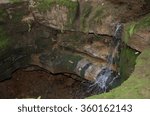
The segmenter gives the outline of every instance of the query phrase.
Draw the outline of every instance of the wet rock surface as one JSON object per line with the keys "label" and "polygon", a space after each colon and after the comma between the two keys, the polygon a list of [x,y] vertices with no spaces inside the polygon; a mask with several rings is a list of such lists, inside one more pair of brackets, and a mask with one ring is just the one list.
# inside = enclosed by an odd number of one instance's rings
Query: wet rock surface
{"label": "wet rock surface", "polygon": [[[88,80],[91,82],[100,83],[102,82],[101,86],[94,86],[99,87],[105,91],[108,89],[107,85],[113,81],[113,77],[117,77],[118,73],[118,65],[120,50],[121,38],[123,38],[124,42],[131,47],[141,52],[150,45],[149,40],[149,13],[148,15],[150,2],[146,0],[137,0],[129,1],[117,0],[114,2],[111,0],[84,0],[75,1],[67,0],[40,0],[14,1],[0,2],[0,80],[11,78],[12,73],[19,68],[35,65],[41,67],[54,74],[62,73],[71,74],[75,74],[76,78],[80,78]],[[118,30],[117,25],[123,23],[124,29]],[[123,37],[121,34],[123,31]]]}
{"label": "wet rock surface", "polygon": [[[24,17],[24,15],[29,13],[29,11],[23,11],[22,9],[26,8],[27,3],[22,3],[21,7],[16,6],[12,5],[10,6],[13,8],[7,17],[12,16],[3,26],[10,30],[7,32],[11,35],[12,41],[11,45],[9,49],[12,55],[3,57],[1,65],[1,69],[5,70],[10,68],[11,69],[7,72],[3,72],[7,74],[6,76],[1,72],[3,78],[9,78],[12,72],[21,67],[25,67],[29,65],[37,65],[55,74],[60,73],[65,73],[76,74],[81,77],[91,81],[94,81],[103,68],[107,66],[107,60],[110,54],[110,51],[115,48],[111,46],[112,38],[110,37],[98,35],[91,34],[87,34],[80,32],[73,32],[69,31],[63,32],[44,26],[34,22],[25,20],[26,19],[33,19],[31,18]],[[9,56],[10,62],[6,62],[7,68],[3,62],[4,58],[7,59]],[[82,63],[83,58],[92,66],[84,67],[88,64],[84,64],[84,60]],[[20,27],[24,26],[28,28],[23,29]],[[7,6],[2,9],[5,11]],[[113,68],[111,69],[115,71],[117,69]],[[22,13],[23,14],[19,14],[21,9]],[[16,9],[12,7],[17,7]],[[12,56],[16,56],[15,58]],[[26,59],[20,59],[25,58]]]}
{"label": "wet rock surface", "polygon": [[110,99],[128,99],[128,98],[135,99],[149,99],[150,97],[150,71],[149,73],[150,65],[150,48],[146,48],[138,57],[136,61],[135,69],[131,75],[128,80],[124,81],[124,83],[122,83],[122,85],[115,89],[114,89],[108,93],[107,93],[100,95],[92,96],[89,98],[105,99],[109,98]]}

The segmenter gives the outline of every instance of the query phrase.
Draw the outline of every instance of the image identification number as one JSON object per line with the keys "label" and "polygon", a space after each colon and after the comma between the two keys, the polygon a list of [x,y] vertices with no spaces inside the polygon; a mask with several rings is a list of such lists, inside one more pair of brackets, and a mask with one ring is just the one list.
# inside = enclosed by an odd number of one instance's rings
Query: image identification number
{"label": "image identification number", "polygon": [[95,104],[91,104],[87,105],[83,104],[81,106],[81,112],[132,112],[132,105],[130,104],[126,104],[122,105],[118,104],[117,105],[113,104],[105,104],[107,105],[101,104],[99,105]]}

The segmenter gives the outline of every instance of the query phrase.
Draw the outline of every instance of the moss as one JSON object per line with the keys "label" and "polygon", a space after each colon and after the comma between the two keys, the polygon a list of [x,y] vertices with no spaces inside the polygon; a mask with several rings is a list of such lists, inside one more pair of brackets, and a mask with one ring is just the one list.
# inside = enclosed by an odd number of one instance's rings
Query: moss
{"label": "moss", "polygon": [[135,33],[142,29],[142,30],[148,28],[150,28],[150,14],[147,15],[139,20],[137,21],[136,21],[129,23],[125,26],[124,32],[124,36],[123,39],[124,37],[124,42],[127,43],[128,43],[128,41],[134,34]]}
{"label": "moss", "polygon": [[145,50],[139,55],[139,56],[136,61],[136,64],[135,69],[131,76],[130,76],[128,80],[127,80],[119,87],[115,89],[114,89],[108,93],[106,93],[99,95],[88,97],[93,99],[98,98],[128,98],[126,99],[136,98],[134,99],[140,98],[138,99],[145,98],[143,99],[148,98],[149,100],[150,96],[150,70],[149,72],[150,66],[150,48]]}
{"label": "moss", "polygon": [[61,36],[61,40],[63,40],[63,44],[65,47],[66,48],[72,50],[77,49],[81,47],[83,43],[85,43],[87,38],[84,37],[82,33],[69,33],[71,34],[67,34],[63,36]]}
{"label": "moss", "polygon": [[75,19],[77,9],[78,5],[78,3],[76,2],[71,1],[73,0],[38,0],[37,9],[38,7],[39,11],[44,12],[47,10],[50,10],[52,6],[57,4],[61,6],[65,6],[67,9],[68,7],[69,13],[68,17],[69,25],[72,24]]}
{"label": "moss", "polygon": [[58,71],[63,72],[67,72],[74,73],[74,71],[78,62],[82,59],[82,57],[78,55],[70,53],[63,51],[58,50],[60,49],[56,50],[57,49],[53,50],[52,50],[48,56],[47,55],[43,55],[40,57],[41,63],[45,64],[51,67],[52,66],[54,70],[55,73],[55,70],[58,74],[60,72]]}
{"label": "moss", "polygon": [[[82,12],[80,17],[81,27],[80,27],[82,30],[86,28],[87,24],[87,19],[89,16],[92,10],[92,7],[90,3],[88,2],[86,2],[83,7],[83,10],[80,12]],[[88,27],[87,30],[88,32]]]}
{"label": "moss", "polygon": [[96,23],[100,23],[101,21],[102,16],[103,18],[103,8],[101,7],[97,7],[95,10],[95,12],[91,19],[90,18],[90,22],[92,22],[92,20]]}
{"label": "moss", "polygon": [[5,11],[6,10],[0,9],[0,22],[2,22],[6,20],[7,14]]}
{"label": "moss", "polygon": [[134,34],[136,30],[135,28],[136,24],[135,22],[132,23],[127,25],[124,30],[124,42],[127,43],[128,43],[129,38],[132,37],[133,33]]}
{"label": "moss", "polygon": [[[60,68],[62,65],[62,69],[63,67],[67,67],[65,68],[69,71],[72,71],[72,73],[75,69],[77,64],[82,58],[82,57],[78,55],[66,54],[62,53],[61,58],[57,60],[59,60],[62,59],[62,62],[60,64]],[[59,61],[55,62],[57,63]]]}
{"label": "moss", "polygon": [[130,75],[132,72],[134,68],[136,59],[138,55],[134,53],[137,52],[133,50],[126,46],[122,48],[120,56],[120,63],[119,61],[120,70],[119,68],[122,82],[126,80]]}
{"label": "moss", "polygon": [[94,33],[94,39],[97,40],[102,40],[104,38],[102,36]]}
{"label": "moss", "polygon": [[23,1],[21,0],[8,0],[12,3],[17,3]]}
{"label": "moss", "polygon": [[0,31],[0,49],[4,49],[8,46],[9,40],[9,36],[7,36],[7,35],[3,28],[1,26]]}
{"label": "moss", "polygon": [[147,65],[150,64],[149,60],[146,59],[150,56],[150,49],[147,49],[142,53],[143,54],[138,57],[136,66],[141,66],[145,64],[147,61]]}
{"label": "moss", "polygon": [[21,12],[14,12],[12,15],[12,20],[11,20],[14,24],[19,23],[22,19],[22,18],[24,15],[23,11],[19,11]]}
{"label": "moss", "polygon": [[145,28],[150,27],[150,14],[147,15],[143,18],[137,22],[136,27],[137,30]]}
{"label": "moss", "polygon": [[[103,6],[96,5],[98,6],[90,8],[91,9],[91,13],[90,11],[88,15],[86,14],[82,16],[81,16],[82,18],[81,21],[82,30],[86,32],[90,31],[89,30],[89,28],[92,28],[92,25],[94,29],[96,24],[97,26],[97,24],[100,25],[101,24],[101,20],[105,15],[105,13],[103,11]],[[83,17],[83,16],[87,16],[85,17]]]}

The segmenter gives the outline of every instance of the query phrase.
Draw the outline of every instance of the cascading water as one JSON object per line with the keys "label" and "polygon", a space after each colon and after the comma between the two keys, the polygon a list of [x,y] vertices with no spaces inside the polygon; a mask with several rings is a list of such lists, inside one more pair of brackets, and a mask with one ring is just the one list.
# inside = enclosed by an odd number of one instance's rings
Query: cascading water
{"label": "cascading water", "polygon": [[122,26],[123,28],[122,24],[117,24],[116,27],[115,33],[113,37],[111,45],[110,56],[108,58],[108,63],[107,67],[104,67],[100,73],[98,75],[95,81],[95,82],[92,83],[89,87],[89,91],[94,91],[98,93],[101,92],[105,92],[109,90],[118,80],[120,76],[119,71],[118,73],[117,67],[116,69],[119,59],[119,55],[121,40]]}

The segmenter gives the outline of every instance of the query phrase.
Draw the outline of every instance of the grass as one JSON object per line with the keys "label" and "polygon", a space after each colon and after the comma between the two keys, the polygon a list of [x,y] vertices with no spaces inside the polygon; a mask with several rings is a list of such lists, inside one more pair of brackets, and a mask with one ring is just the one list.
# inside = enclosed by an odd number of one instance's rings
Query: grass
{"label": "grass", "polygon": [[101,21],[101,19],[103,15],[103,11],[102,7],[97,7],[95,13],[92,18],[96,23],[102,22]]}
{"label": "grass", "polygon": [[93,8],[93,11],[89,17],[88,22],[90,22],[89,25],[90,26],[94,24],[101,24],[101,20],[104,15],[103,8],[101,6],[97,6],[94,10]]}
{"label": "grass", "polygon": [[89,98],[94,99],[104,98],[115,99],[119,98],[124,99],[143,99],[150,98],[150,70],[149,72],[150,66],[150,48],[142,52],[138,57],[136,61],[135,69],[131,76],[130,76],[128,80],[127,80],[120,86],[107,93],[102,94],[89,97]]}
{"label": "grass", "polygon": [[127,43],[128,43],[129,39],[129,37],[130,39],[135,32],[135,28],[136,24],[134,21],[132,24],[129,24],[125,27],[124,32],[124,42]]}
{"label": "grass", "polygon": [[124,42],[127,43],[128,43],[129,39],[134,35],[134,33],[138,32],[140,30],[147,29],[145,28],[150,28],[150,14],[149,14],[144,17],[140,19],[135,22],[128,23],[125,27],[124,32]]}
{"label": "grass", "polygon": [[141,29],[145,28],[150,27],[150,14],[147,15],[143,18],[137,22],[136,26],[137,30],[143,28]]}
{"label": "grass", "polygon": [[89,16],[92,10],[92,8],[91,4],[90,4],[87,2],[86,2],[83,7],[83,10],[81,11],[82,13],[81,12],[82,15],[80,17],[81,27],[79,28],[84,29],[87,27],[86,31],[88,31],[87,23],[87,19]]}
{"label": "grass", "polygon": [[91,3],[92,2],[85,2],[82,7],[81,9],[80,22],[80,26],[81,30],[85,31],[83,32],[88,32],[91,27],[93,28],[98,25],[101,25],[102,21],[102,19],[105,15],[105,12],[103,11],[104,7],[98,4],[96,6],[92,6]]}

